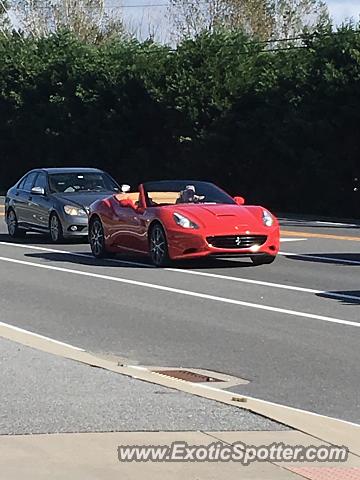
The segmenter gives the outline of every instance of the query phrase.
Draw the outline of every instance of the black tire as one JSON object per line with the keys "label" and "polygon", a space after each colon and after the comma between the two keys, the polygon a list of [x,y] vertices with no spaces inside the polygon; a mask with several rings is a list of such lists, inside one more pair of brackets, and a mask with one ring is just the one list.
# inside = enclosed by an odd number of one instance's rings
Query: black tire
{"label": "black tire", "polygon": [[263,255],[255,255],[250,257],[252,261],[255,266],[267,264],[270,264],[274,262],[276,258],[276,256],[265,254],[261,254]]}
{"label": "black tire", "polygon": [[17,217],[15,211],[12,209],[10,209],[7,215],[7,223],[8,233],[10,237],[15,239],[18,238],[24,238],[26,235],[26,231],[20,228],[19,229]]}
{"label": "black tire", "polygon": [[105,238],[103,226],[99,218],[94,218],[96,219],[91,220],[89,227],[89,242],[93,256],[97,258],[106,258],[111,256],[107,250],[106,251]]}
{"label": "black tire", "polygon": [[64,240],[62,224],[57,214],[53,212],[50,216],[49,222],[49,226],[50,238],[53,244],[54,243],[60,243]]}
{"label": "black tire", "polygon": [[160,224],[156,223],[151,228],[149,235],[149,250],[151,259],[153,263],[156,267],[164,267],[170,264],[170,258],[169,256],[167,240],[165,232],[163,228]]}

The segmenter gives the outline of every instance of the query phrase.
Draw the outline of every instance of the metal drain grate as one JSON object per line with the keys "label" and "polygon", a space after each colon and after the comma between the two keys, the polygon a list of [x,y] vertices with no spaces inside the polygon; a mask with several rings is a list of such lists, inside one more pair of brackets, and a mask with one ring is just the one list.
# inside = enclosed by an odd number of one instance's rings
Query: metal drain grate
{"label": "metal drain grate", "polygon": [[185,370],[152,370],[152,372],[170,377],[194,383],[217,382],[223,382],[223,380],[205,375],[200,374]]}

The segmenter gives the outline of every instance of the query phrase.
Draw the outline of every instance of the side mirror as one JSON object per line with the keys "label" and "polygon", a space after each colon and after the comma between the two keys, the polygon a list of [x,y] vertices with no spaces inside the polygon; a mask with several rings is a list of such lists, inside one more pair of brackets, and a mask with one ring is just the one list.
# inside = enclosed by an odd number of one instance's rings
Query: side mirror
{"label": "side mirror", "polygon": [[41,187],[34,187],[31,189],[31,193],[35,195],[45,195],[45,189]]}
{"label": "side mirror", "polygon": [[124,193],[128,193],[131,189],[130,185],[126,184],[122,184],[121,187],[121,192]]}
{"label": "side mirror", "polygon": [[234,202],[235,201],[237,205],[244,205],[245,203],[245,199],[243,197],[239,196],[235,196],[234,198]]}

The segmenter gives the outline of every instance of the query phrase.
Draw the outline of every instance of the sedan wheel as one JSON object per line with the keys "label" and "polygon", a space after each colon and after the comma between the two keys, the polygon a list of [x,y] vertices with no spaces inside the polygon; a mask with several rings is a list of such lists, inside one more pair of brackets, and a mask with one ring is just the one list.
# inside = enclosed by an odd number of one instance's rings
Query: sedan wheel
{"label": "sedan wheel", "polygon": [[63,240],[63,231],[61,223],[57,215],[58,214],[53,213],[50,218],[50,236],[53,243],[58,243]]}
{"label": "sedan wheel", "polygon": [[15,212],[12,210],[10,210],[7,217],[7,224],[9,236],[13,238],[24,238],[26,231],[24,230],[19,229],[18,224],[17,218]]}
{"label": "sedan wheel", "polygon": [[106,251],[105,244],[105,237],[103,227],[101,221],[98,219],[96,219],[91,222],[89,230],[89,241],[92,253],[97,258],[103,258],[108,256],[108,252]]}
{"label": "sedan wheel", "polygon": [[160,267],[166,266],[169,262],[168,246],[165,233],[163,228],[157,223],[150,231],[150,255],[153,262],[155,266]]}

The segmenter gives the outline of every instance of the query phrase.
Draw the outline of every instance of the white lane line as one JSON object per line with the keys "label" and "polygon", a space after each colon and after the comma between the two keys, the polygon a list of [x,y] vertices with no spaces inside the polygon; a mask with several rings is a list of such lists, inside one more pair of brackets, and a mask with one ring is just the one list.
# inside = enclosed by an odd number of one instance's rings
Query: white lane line
{"label": "white lane line", "polygon": [[336,263],[344,263],[352,265],[360,265],[360,261],[355,260],[351,260],[345,259],[326,256],[321,255],[305,254],[294,253],[284,252],[280,251],[279,254],[285,256],[292,256],[302,258],[318,260],[326,261]]}
{"label": "white lane line", "polygon": [[306,241],[309,239],[307,238],[280,238],[280,242],[282,243],[287,242],[293,242]]}
{"label": "white lane line", "polygon": [[205,272],[201,272],[193,270],[186,270],[168,268],[165,270],[179,273],[195,275],[215,278],[249,284],[258,285],[275,288],[306,293],[315,294],[320,294],[325,295],[331,297],[344,299],[351,300],[355,300],[360,302],[360,296],[356,296],[327,291],[294,286],[263,281],[244,278],[242,277],[235,277]]}
{"label": "white lane line", "polygon": [[51,338],[29,331],[13,325],[2,322],[0,322],[0,327],[5,327],[24,334],[38,338],[63,346],[79,351],[84,351],[83,349]]}
{"label": "white lane line", "polygon": [[[291,256],[303,258],[308,259],[312,259],[326,261],[336,263],[345,263],[351,265],[359,265],[360,261],[356,260],[351,260],[326,256],[309,254],[295,253],[279,251],[278,255],[287,256]],[[225,258],[225,257],[221,259],[223,260],[233,262],[237,261],[241,262],[241,259],[237,258]]]}
{"label": "white lane line", "polygon": [[[328,291],[308,288],[276,283],[231,276],[206,272],[200,272],[196,270],[181,269],[175,268],[166,268],[163,270],[184,274],[190,274],[200,276],[237,282],[263,286],[268,287],[300,292],[304,293],[325,295],[331,298],[341,299],[360,302],[360,296],[356,296]],[[90,254],[84,253],[78,253],[44,247],[35,246],[24,244],[18,244],[7,242],[0,242],[0,245],[13,246],[28,249],[33,249],[47,252],[71,255],[84,257],[96,261]],[[106,259],[110,262],[113,262],[121,264],[132,265],[150,268],[155,268],[154,266],[147,264],[138,262],[126,261],[118,259]]]}
{"label": "white lane line", "polygon": [[346,227],[359,227],[359,224],[351,224],[347,223],[331,222],[321,221],[317,221],[314,223],[325,225],[335,226]]}
{"label": "white lane line", "polygon": [[342,227],[352,227],[356,228],[360,226],[360,224],[335,222],[323,221],[310,220],[292,219],[284,217],[280,217],[279,220],[281,222],[292,222],[297,224],[300,226],[307,226],[311,228],[313,226],[318,224],[323,225],[328,225],[329,227],[333,226]]}
{"label": "white lane line", "polygon": [[292,310],[253,303],[227,298],[186,290],[149,283],[122,278],[71,269],[35,263],[4,257],[0,257],[0,261],[42,269],[68,273],[81,276],[100,279],[110,281],[147,288],[155,290],[168,292],[186,296],[204,299],[234,305],[251,308],[299,317],[324,321],[331,323],[352,326],[358,328],[360,327],[360,323],[346,320]]}

